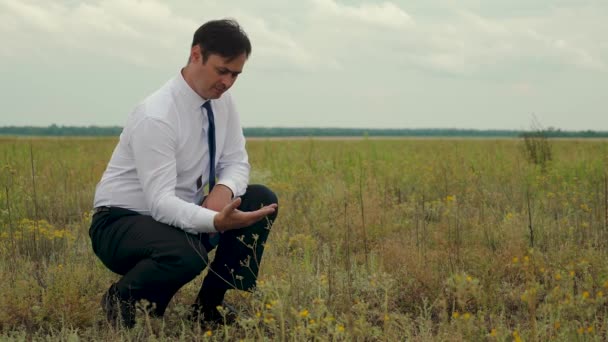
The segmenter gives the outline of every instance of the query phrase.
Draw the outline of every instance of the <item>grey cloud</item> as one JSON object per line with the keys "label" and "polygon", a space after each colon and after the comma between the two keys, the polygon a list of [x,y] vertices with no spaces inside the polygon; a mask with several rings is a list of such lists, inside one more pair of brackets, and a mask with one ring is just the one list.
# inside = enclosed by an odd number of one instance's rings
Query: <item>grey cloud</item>
{"label": "grey cloud", "polygon": [[[276,125],[400,127],[443,127],[466,126],[465,119],[480,127],[500,127],[522,128],[533,111],[548,125],[559,127],[602,127],[600,116],[603,107],[601,90],[607,87],[608,44],[602,35],[608,31],[608,2],[559,0],[551,1],[483,1],[479,0],[385,1],[310,0],[300,1],[185,0],[174,2],[124,0],[64,1],[0,0],[0,70],[3,74],[0,90],[7,95],[0,124],[36,122],[120,124],[133,104],[162,83],[185,63],[193,31],[205,20],[221,17],[234,17],[243,25],[253,41],[254,53],[234,90],[245,125]],[[34,92],[38,102],[24,105],[22,100],[27,92]],[[585,109],[574,120],[567,119],[575,106]],[[44,114],[49,107],[63,114],[50,116]]]}

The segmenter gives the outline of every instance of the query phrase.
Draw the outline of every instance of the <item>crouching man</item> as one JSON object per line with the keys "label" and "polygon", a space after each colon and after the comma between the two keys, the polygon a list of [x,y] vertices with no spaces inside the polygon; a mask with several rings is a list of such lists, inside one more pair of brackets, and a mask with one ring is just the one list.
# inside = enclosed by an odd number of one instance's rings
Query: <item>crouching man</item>
{"label": "crouching man", "polygon": [[[209,267],[192,309],[191,317],[205,323],[224,323],[224,318],[217,309],[229,289],[251,290],[255,285],[266,239],[277,214],[277,197],[264,185],[248,185],[250,167],[239,117],[229,90],[242,71],[251,51],[250,41],[238,24],[230,20],[216,20],[205,23],[195,32],[187,65],[173,78],[135,107],[129,117],[107,167],[96,188],[93,219],[89,232],[94,252],[109,269],[123,277],[108,289],[102,299],[102,308],[111,324],[133,327],[135,323],[135,303],[143,299],[152,304],[152,314],[162,317],[170,300],[179,289]],[[215,259],[209,264],[207,254],[216,247]],[[205,197],[204,189],[207,184],[209,191]]]}

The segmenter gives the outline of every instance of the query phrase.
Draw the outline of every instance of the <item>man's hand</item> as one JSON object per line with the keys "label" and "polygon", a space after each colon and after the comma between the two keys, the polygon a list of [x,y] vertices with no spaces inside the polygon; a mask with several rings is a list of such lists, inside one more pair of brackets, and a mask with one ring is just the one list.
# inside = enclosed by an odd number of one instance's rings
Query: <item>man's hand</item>
{"label": "man's hand", "polygon": [[255,211],[248,212],[244,212],[237,209],[241,203],[241,198],[236,198],[219,212],[214,218],[214,227],[220,232],[246,227],[251,225],[259,221],[268,215],[274,213],[277,207],[277,204],[271,204],[263,207]]}

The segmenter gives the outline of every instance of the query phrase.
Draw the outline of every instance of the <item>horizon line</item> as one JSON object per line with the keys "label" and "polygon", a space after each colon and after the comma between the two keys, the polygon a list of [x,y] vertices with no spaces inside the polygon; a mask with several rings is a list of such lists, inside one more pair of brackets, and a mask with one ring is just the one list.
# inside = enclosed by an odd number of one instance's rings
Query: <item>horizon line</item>
{"label": "horizon line", "polygon": [[[323,126],[242,126],[243,129],[275,130],[279,129],[292,130],[299,130],[303,129],[312,130],[336,130],[363,131],[367,130],[372,131],[408,131],[429,130],[452,131],[498,131],[519,132],[534,131],[557,132],[585,132],[608,133],[608,130],[580,129],[564,129],[556,127],[545,127],[525,129],[505,128],[468,128],[446,127],[405,127],[401,128],[355,127]],[[27,128],[42,129],[62,128],[73,129],[101,128],[104,129],[123,129],[122,125],[100,125],[96,124],[82,125],[63,125],[52,124],[48,125],[0,125],[0,129],[23,129]]]}

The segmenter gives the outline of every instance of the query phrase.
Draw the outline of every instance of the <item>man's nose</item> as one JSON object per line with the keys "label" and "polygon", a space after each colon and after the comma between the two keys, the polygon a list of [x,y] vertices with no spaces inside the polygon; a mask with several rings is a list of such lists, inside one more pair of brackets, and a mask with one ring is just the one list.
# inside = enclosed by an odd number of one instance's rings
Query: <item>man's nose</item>
{"label": "man's nose", "polygon": [[230,88],[233,84],[235,81],[235,79],[232,75],[228,74],[230,75],[226,75],[222,78],[222,82],[226,89]]}

